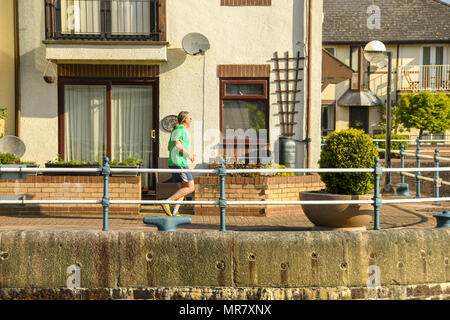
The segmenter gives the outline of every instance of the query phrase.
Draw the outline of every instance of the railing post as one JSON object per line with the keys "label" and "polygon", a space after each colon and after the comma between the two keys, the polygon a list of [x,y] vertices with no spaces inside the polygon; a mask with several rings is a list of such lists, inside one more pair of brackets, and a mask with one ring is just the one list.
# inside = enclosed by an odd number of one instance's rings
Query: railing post
{"label": "railing post", "polygon": [[380,223],[379,219],[380,207],[382,203],[382,199],[380,195],[380,180],[382,172],[382,168],[379,164],[379,159],[377,156],[375,159],[375,164],[373,168],[374,170],[374,196],[373,200],[374,212],[374,230],[379,230],[380,228]]}
{"label": "railing post", "polygon": [[[415,198],[421,198],[420,194],[421,192],[421,185],[420,177],[421,173],[419,172],[420,171],[416,172],[416,194]],[[419,137],[417,137],[416,156],[416,162],[417,168],[420,168],[420,142]]]}
{"label": "railing post", "polygon": [[[400,171],[400,176],[401,180],[400,184],[397,184],[396,192],[396,196],[410,196],[409,191],[409,185],[407,184],[405,184],[405,177],[402,171]],[[405,157],[404,152],[404,146],[402,143],[400,146],[400,165],[401,169],[404,169],[404,161]]]}
{"label": "railing post", "polygon": [[225,222],[226,206],[227,206],[226,202],[225,189],[225,185],[226,169],[225,162],[223,158],[221,158],[220,163],[221,163],[219,168],[220,188],[219,209],[220,207],[220,231],[225,231],[226,229]]}
{"label": "railing post", "polygon": [[104,160],[104,164],[101,172],[104,178],[104,192],[102,200],[103,214],[103,231],[107,231],[109,230],[108,225],[109,207],[110,205],[109,200],[110,202],[109,191],[109,181],[110,171],[109,158],[105,156]]}
{"label": "railing post", "polygon": [[[401,144],[400,149],[400,155],[401,165],[401,169],[404,169],[404,146],[405,145]],[[405,178],[404,175],[402,171],[400,171],[401,182],[402,186],[405,182]]]}
{"label": "railing post", "polygon": [[[435,171],[435,177],[434,181],[435,191],[435,197],[438,198],[439,198],[439,189],[441,182],[440,178],[439,177],[439,171]],[[439,150],[437,147],[435,150],[434,160],[436,169],[439,168],[439,159],[437,159],[439,156]],[[434,202],[433,201],[433,205],[439,205],[441,204],[438,200]]]}

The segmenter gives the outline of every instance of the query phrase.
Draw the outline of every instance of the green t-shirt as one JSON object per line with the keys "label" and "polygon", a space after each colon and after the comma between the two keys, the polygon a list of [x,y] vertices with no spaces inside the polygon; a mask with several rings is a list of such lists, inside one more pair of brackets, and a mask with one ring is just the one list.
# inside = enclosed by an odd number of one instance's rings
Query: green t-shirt
{"label": "green t-shirt", "polygon": [[185,149],[189,151],[190,147],[190,140],[186,128],[182,125],[178,125],[171,133],[169,144],[169,153],[168,166],[177,166],[182,167],[187,166],[187,160],[188,156],[184,154],[175,147],[175,142],[179,139]]}

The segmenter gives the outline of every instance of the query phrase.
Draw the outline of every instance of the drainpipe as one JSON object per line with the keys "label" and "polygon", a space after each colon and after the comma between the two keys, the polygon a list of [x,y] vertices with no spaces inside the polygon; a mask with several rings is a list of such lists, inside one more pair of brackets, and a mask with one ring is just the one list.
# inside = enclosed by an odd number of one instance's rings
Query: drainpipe
{"label": "drainpipe", "polygon": [[15,79],[15,136],[20,137],[20,120],[21,116],[20,101],[20,58],[19,35],[19,17],[18,4],[18,0],[13,0],[14,22],[14,57]]}
{"label": "drainpipe", "polygon": [[306,138],[307,164],[307,168],[311,168],[311,139],[310,135],[311,123],[311,76],[312,72],[311,68],[312,62],[311,64],[312,58],[312,22],[311,24],[312,18],[312,0],[309,0],[308,5],[308,64],[308,68],[307,77],[308,81],[307,96],[308,96],[307,101],[307,109],[306,113],[307,119]]}

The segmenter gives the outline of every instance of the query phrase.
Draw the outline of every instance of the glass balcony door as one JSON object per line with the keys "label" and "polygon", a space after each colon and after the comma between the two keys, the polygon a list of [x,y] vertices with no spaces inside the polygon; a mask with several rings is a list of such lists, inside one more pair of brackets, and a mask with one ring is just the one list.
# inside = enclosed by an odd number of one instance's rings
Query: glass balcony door
{"label": "glass balcony door", "polygon": [[159,30],[160,8],[160,1],[156,0],[46,0],[45,4],[46,20],[46,32],[47,38],[62,39],[113,40],[149,40],[158,41],[161,31]]}

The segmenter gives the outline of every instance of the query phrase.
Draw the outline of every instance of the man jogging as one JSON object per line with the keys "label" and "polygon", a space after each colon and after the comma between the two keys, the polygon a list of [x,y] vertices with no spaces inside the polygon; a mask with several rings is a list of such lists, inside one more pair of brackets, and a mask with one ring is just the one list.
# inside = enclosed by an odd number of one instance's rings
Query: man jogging
{"label": "man jogging", "polygon": [[[178,122],[177,126],[171,133],[168,147],[169,151],[168,167],[172,169],[188,169],[187,162],[188,157],[193,163],[195,159],[190,152],[190,139],[187,130],[190,126],[192,121],[192,117],[189,112],[183,111],[178,114],[177,118]],[[191,173],[176,172],[172,174],[173,179],[178,185],[179,190],[166,200],[173,201],[181,201],[189,194],[195,191],[194,181]],[[164,211],[168,216],[181,216],[178,212],[180,206],[179,204],[175,205],[171,213],[169,204],[161,204]]]}

